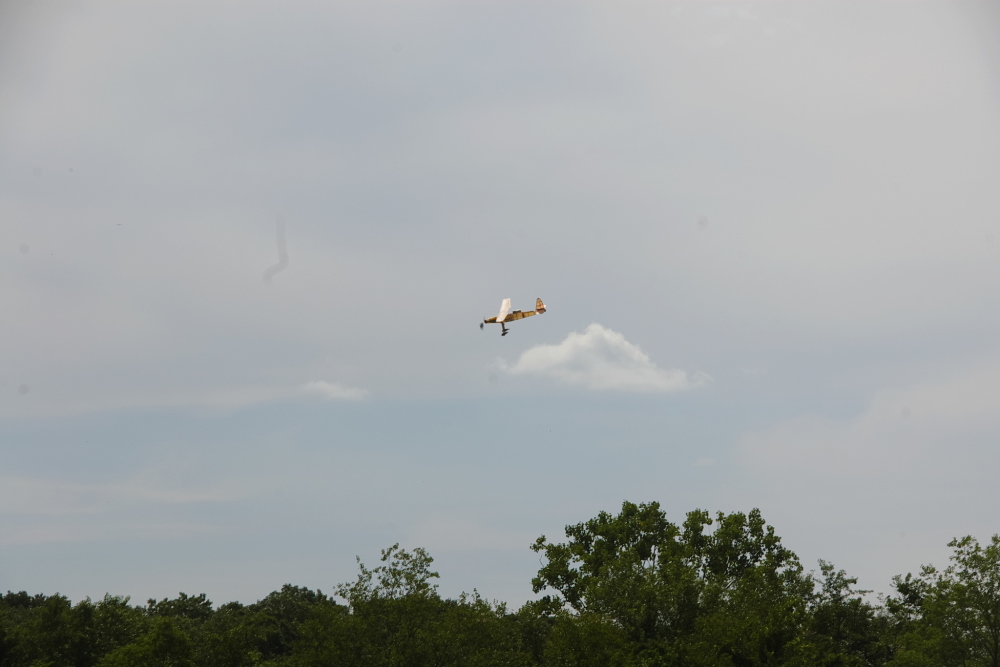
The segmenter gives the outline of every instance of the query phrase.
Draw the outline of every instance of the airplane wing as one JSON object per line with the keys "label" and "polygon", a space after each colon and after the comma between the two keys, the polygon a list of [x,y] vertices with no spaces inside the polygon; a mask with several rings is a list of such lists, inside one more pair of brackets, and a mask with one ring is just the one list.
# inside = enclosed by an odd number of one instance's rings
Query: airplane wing
{"label": "airplane wing", "polygon": [[511,303],[510,299],[506,297],[502,302],[500,311],[496,318],[496,322],[502,322],[507,315],[510,309]]}

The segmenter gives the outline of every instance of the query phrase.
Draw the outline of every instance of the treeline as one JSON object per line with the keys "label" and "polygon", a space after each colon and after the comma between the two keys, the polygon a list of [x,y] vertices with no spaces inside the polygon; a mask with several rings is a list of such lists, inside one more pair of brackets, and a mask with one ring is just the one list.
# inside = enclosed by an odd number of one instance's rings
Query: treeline
{"label": "treeline", "polygon": [[926,565],[919,573],[894,578],[892,595],[873,601],[855,587],[856,579],[820,560],[819,572],[808,572],[759,514],[690,512],[680,526],[669,521],[657,504],[624,504],[618,516],[603,513],[589,521],[567,527],[565,542],[550,542],[543,536],[531,547],[544,558],[532,588],[546,595],[514,611],[473,594],[447,600],[438,595],[431,558],[423,549],[401,550],[397,544],[382,552],[381,564],[370,569],[359,561],[358,580],[335,587],[335,599],[318,591],[287,585],[254,604],[227,603],[217,608],[203,595],[149,601],[145,606],[133,606],[127,598],[108,596],[75,604],[62,595],[0,594],[0,667],[190,667],[475,666],[787,666],[1000,667],[1000,535],[983,547],[971,536],[951,542],[951,563],[942,570]]}

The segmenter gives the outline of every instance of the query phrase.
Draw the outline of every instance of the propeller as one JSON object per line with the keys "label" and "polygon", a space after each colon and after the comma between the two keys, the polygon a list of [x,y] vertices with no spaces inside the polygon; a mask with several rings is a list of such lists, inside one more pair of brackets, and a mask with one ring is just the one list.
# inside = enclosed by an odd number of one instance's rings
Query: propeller
{"label": "propeller", "polygon": [[484,323],[481,322],[479,326],[482,331],[484,327]]}

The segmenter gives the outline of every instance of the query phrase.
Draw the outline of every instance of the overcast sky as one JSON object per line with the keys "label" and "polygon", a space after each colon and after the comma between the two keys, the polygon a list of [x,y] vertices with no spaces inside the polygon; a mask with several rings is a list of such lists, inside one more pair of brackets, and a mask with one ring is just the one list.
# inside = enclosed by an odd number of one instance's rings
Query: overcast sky
{"label": "overcast sky", "polygon": [[[447,596],[476,587],[485,597],[523,603],[539,563],[530,542],[629,501],[660,501],[675,522],[691,509],[761,512],[810,569],[821,557],[886,593],[892,575],[946,560],[951,537],[1000,533],[1000,308],[1000,4],[983,2],[283,2],[239,1],[103,2],[6,0],[0,11],[0,589],[99,597],[108,592],[144,599],[205,591],[215,602],[256,600],[286,582],[329,590],[394,542],[431,551]],[[549,312],[511,325],[510,336],[477,324],[506,298],[525,311],[541,296]]]}

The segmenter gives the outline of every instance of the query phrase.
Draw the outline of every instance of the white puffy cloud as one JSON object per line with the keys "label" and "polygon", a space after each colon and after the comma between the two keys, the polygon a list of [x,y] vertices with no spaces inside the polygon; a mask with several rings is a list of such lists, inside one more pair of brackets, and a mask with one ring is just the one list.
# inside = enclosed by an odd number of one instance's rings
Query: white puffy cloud
{"label": "white puffy cloud", "polygon": [[560,344],[536,346],[524,352],[513,366],[503,366],[510,373],[516,375],[535,375],[554,378],[562,382],[595,390],[612,390],[632,392],[666,392],[679,391],[706,384],[711,377],[701,372],[691,373],[678,369],[661,369],[637,346],[627,341],[622,334],[593,323],[582,333],[572,332]]}
{"label": "white puffy cloud", "polygon": [[362,388],[348,387],[337,383],[333,383],[325,381],[310,381],[303,386],[304,390],[310,393],[316,394],[331,400],[359,400],[364,398],[368,395],[368,391]]}

